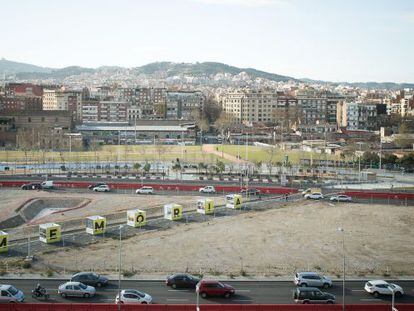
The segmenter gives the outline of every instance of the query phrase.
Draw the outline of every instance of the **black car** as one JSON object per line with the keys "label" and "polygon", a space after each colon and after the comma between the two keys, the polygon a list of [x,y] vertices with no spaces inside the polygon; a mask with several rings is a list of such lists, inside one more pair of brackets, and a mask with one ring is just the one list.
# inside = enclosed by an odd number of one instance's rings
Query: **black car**
{"label": "black car", "polygon": [[259,189],[253,188],[249,188],[251,189],[243,189],[239,192],[243,195],[250,196],[260,195],[260,193],[261,193]]}
{"label": "black car", "polygon": [[176,288],[195,288],[200,279],[191,275],[187,274],[175,274],[170,276],[169,276],[166,281],[166,285],[171,287],[175,289]]}
{"label": "black car", "polygon": [[42,185],[39,183],[28,183],[30,184],[25,184],[21,186],[21,189],[24,190],[38,190],[42,189]]}
{"label": "black car", "polygon": [[105,286],[108,284],[108,278],[92,272],[81,272],[76,274],[75,274],[71,277],[70,281],[75,282],[80,282],[84,284],[96,287],[100,287]]}
{"label": "black car", "polygon": [[332,294],[325,292],[323,292],[317,288],[313,287],[297,287],[294,292],[293,297],[296,303],[301,303],[306,304],[310,303],[319,304],[326,303],[331,304],[335,303],[335,296]]}
{"label": "black car", "polygon": [[94,188],[99,186],[106,185],[106,183],[95,183],[97,184],[92,184],[88,186],[89,191],[90,190],[93,190]]}

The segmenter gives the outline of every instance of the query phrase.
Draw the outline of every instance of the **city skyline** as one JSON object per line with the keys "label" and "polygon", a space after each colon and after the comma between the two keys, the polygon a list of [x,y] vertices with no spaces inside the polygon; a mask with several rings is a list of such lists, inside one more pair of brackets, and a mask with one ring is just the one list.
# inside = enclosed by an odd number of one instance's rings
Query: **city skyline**
{"label": "city skyline", "polygon": [[[223,63],[243,68],[251,68],[293,77],[329,81],[373,81],[414,82],[414,68],[407,66],[414,51],[414,45],[408,38],[414,34],[414,3],[407,1],[365,1],[362,5],[355,0],[344,3],[337,1],[326,2],[317,0],[308,1],[262,0],[194,0],[156,1],[151,2],[122,0],[117,2],[92,0],[85,3],[74,1],[64,4],[46,0],[41,2],[20,1],[15,3],[5,3],[0,14],[0,27],[11,30],[4,33],[3,42],[8,42],[0,47],[0,56],[10,60],[34,64],[40,66],[58,68],[75,65],[86,67],[112,66],[135,67],[158,61],[166,61],[192,63],[210,61]],[[31,14],[22,13],[23,9]]]}

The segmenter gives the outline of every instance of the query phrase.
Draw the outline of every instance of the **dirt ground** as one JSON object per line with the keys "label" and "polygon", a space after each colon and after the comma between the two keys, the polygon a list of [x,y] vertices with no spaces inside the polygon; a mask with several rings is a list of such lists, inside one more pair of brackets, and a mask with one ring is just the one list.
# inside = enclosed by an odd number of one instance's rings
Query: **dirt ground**
{"label": "dirt ground", "polygon": [[[185,271],[207,275],[232,277],[236,276],[275,277],[286,276],[291,277],[296,270],[320,270],[334,277],[340,277],[342,273],[342,240],[344,236],[347,271],[348,276],[360,277],[371,276],[393,277],[414,276],[414,207],[403,207],[380,205],[315,202],[288,203],[281,208],[212,219],[208,222],[183,224],[167,230],[141,233],[122,242],[123,254],[123,269],[131,275],[142,278],[146,275],[165,275],[169,273]],[[91,269],[113,273],[117,267],[118,241],[109,239],[80,249],[67,249],[38,256],[39,265],[48,264],[61,267],[67,271],[87,270]],[[344,228],[344,234],[338,231],[338,227]]]}

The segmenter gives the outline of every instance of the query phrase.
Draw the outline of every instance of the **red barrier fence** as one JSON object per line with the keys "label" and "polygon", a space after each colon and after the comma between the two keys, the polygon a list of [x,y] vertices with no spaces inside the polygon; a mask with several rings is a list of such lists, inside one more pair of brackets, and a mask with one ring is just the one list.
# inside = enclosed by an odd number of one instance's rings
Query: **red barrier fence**
{"label": "red barrier fence", "polygon": [[[252,304],[248,305],[220,305],[209,304],[205,305],[200,305],[200,310],[205,311],[289,311],[338,311],[342,310],[342,305],[338,304],[334,305],[256,305]],[[38,303],[34,304],[24,303],[22,304],[8,304],[0,305],[0,310],[5,311],[118,311],[118,306],[114,304],[48,304]],[[196,305],[155,305],[122,305],[120,310],[125,311],[195,311]],[[391,307],[389,304],[361,304],[357,305],[346,305],[346,311],[390,311]],[[414,304],[399,304],[395,307],[400,311],[410,311],[414,310]]]}
{"label": "red barrier fence", "polygon": [[414,200],[414,193],[408,193],[386,192],[364,191],[345,191],[344,193],[349,196],[354,197],[371,199],[369,198],[377,199],[381,199],[400,200]]}
{"label": "red barrier fence", "polygon": [[[150,186],[159,191],[197,191],[204,185],[190,184],[165,184],[147,183],[146,181],[145,186]],[[255,188],[259,189],[263,194],[293,194],[298,192],[297,188],[277,187],[260,187],[261,186]],[[96,182],[68,181],[55,181],[54,186],[58,188],[85,188]],[[132,183],[128,183],[122,182],[118,183],[112,182],[107,182],[109,187],[115,189],[136,189],[141,187],[141,182]],[[222,186],[218,185],[214,186],[217,192],[222,192],[229,193],[233,192],[237,193],[242,189],[238,186]],[[0,187],[19,187],[25,184],[30,183],[30,181],[0,181]]]}

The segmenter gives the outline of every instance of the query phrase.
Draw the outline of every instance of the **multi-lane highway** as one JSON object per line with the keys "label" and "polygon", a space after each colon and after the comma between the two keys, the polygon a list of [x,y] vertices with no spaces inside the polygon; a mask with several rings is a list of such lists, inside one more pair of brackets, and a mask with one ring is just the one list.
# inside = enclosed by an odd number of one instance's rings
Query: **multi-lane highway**
{"label": "multi-lane highway", "polygon": [[[200,299],[200,303],[217,303],[222,304],[226,303],[239,304],[286,304],[294,303],[292,297],[295,286],[292,281],[229,281],[228,283],[236,289],[236,294],[229,299],[221,298],[216,298]],[[118,290],[118,280],[112,280],[108,286],[97,290],[97,295],[92,298],[63,298],[57,295],[57,290],[58,286],[68,280],[47,279],[37,280],[11,279],[0,279],[0,284],[11,284],[24,292],[26,296],[26,302],[43,302],[43,299],[36,300],[32,298],[30,294],[37,282],[40,282],[43,286],[47,288],[51,295],[49,302],[59,302],[74,303],[78,302],[109,303],[113,302]],[[138,289],[151,295],[154,299],[154,303],[169,304],[195,304],[197,299],[195,291],[186,289],[180,290],[175,290],[166,286],[164,281],[153,281],[121,280],[121,288],[131,288]],[[345,286],[346,290],[345,302],[350,304],[381,303],[391,303],[391,297],[386,297],[374,298],[363,290],[365,281],[347,281]],[[396,298],[396,303],[414,303],[414,280],[409,281],[394,281],[404,288],[406,294],[400,298]],[[334,281],[333,287],[324,291],[326,291],[336,295],[336,303],[342,303],[342,285],[341,281]]]}

